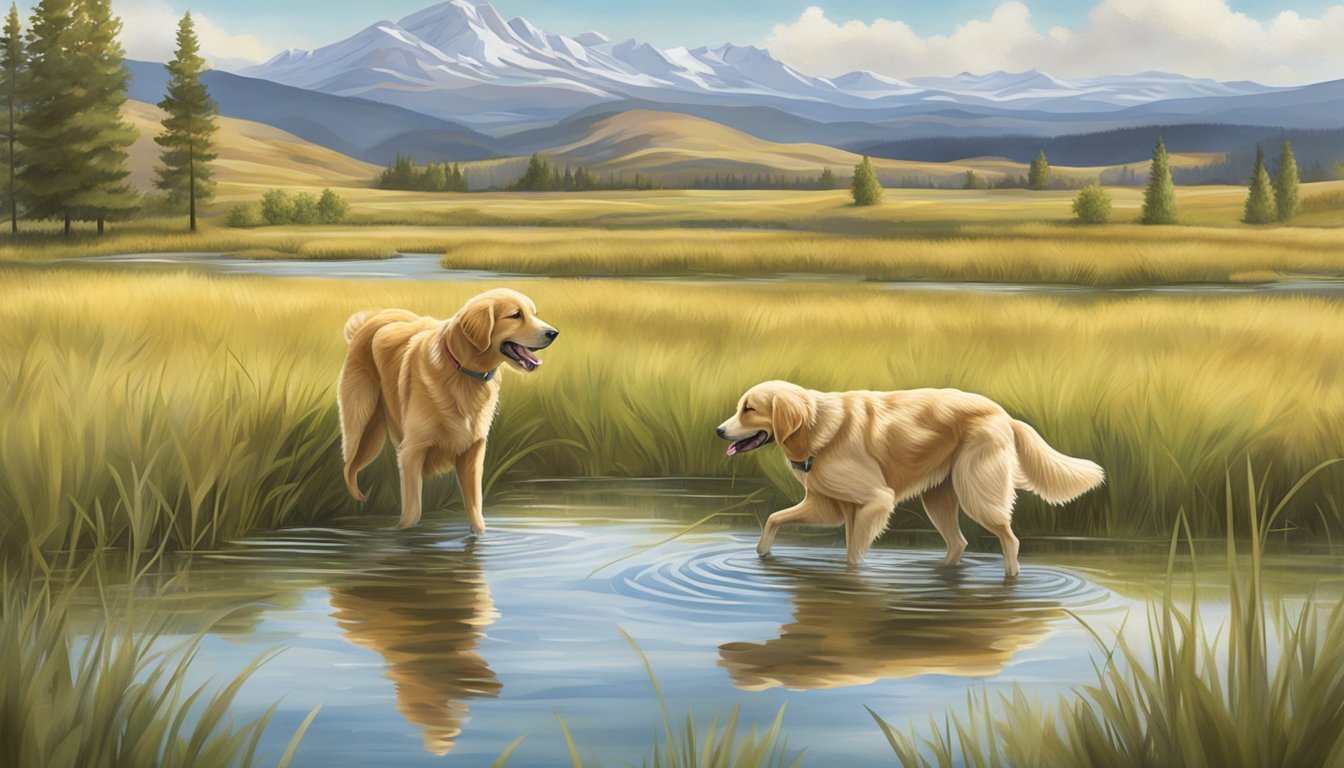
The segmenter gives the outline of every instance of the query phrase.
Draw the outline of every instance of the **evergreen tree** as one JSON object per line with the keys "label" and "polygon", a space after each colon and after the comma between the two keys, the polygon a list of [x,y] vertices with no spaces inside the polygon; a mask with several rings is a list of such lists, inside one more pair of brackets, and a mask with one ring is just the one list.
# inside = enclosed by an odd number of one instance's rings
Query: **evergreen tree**
{"label": "evergreen tree", "polygon": [[864,156],[859,164],[855,167],[853,179],[851,186],[851,193],[856,206],[871,206],[879,203],[882,196],[882,189],[875,169],[868,156]]}
{"label": "evergreen tree", "polygon": [[446,166],[440,163],[429,163],[426,167],[420,186],[426,191],[437,192],[447,191],[448,185]]}
{"label": "evergreen tree", "polygon": [[68,236],[73,213],[72,198],[79,190],[82,159],[76,149],[87,138],[72,126],[73,118],[81,108],[81,98],[71,86],[79,66],[74,57],[65,53],[76,48],[72,0],[40,0],[33,10],[27,35],[28,73],[20,82],[19,99],[25,106],[19,117],[17,134],[24,151],[24,163],[17,173],[19,186],[24,190],[26,215],[39,219],[63,219]]}
{"label": "evergreen tree", "polygon": [[0,97],[6,105],[7,119],[4,136],[6,147],[6,161],[8,173],[8,182],[5,192],[5,198],[10,216],[12,233],[18,234],[18,201],[16,135],[20,80],[25,68],[25,56],[21,24],[16,5],[12,4],[0,40]]}
{"label": "evergreen tree", "polygon": [[968,169],[964,174],[963,178],[962,189],[967,190],[973,190],[979,188],[979,182],[973,170]]}
{"label": "evergreen tree", "polygon": [[177,49],[174,59],[166,65],[169,75],[166,98],[157,105],[167,113],[162,123],[163,132],[154,139],[163,149],[160,156],[162,166],[156,169],[155,186],[167,193],[170,205],[178,206],[185,201],[188,206],[190,231],[197,231],[197,204],[212,195],[211,171],[209,163],[217,157],[213,150],[211,137],[217,129],[214,118],[219,109],[199,77],[208,69],[206,63],[199,53],[199,46],[190,12],[186,12],[180,21],[177,34]]}
{"label": "evergreen tree", "polygon": [[1265,167],[1263,150],[1258,146],[1242,222],[1249,224],[1268,224],[1277,220],[1277,209],[1269,175]]}
{"label": "evergreen tree", "polygon": [[1150,178],[1145,193],[1140,222],[1149,225],[1167,225],[1176,223],[1176,211],[1174,187],[1170,170],[1168,156],[1163,139],[1159,135],[1154,149],[1150,169]]}
{"label": "evergreen tree", "polygon": [[1028,176],[1027,187],[1032,190],[1047,190],[1050,184],[1051,169],[1043,148],[1031,163]]}
{"label": "evergreen tree", "polygon": [[836,184],[834,175],[831,169],[828,167],[823,169],[819,178],[818,184],[818,188],[824,190],[836,189]]}
{"label": "evergreen tree", "polygon": [[83,137],[72,146],[82,163],[78,188],[69,205],[81,217],[97,220],[99,234],[103,233],[106,219],[126,218],[138,208],[138,192],[127,182],[130,174],[128,151],[137,138],[137,131],[123,119],[121,111],[126,101],[130,75],[124,63],[124,52],[117,38],[122,28],[121,20],[111,13],[111,0],[78,0],[73,4],[76,47],[65,54],[74,60],[76,78],[73,82],[80,106],[70,122]]}
{"label": "evergreen tree", "polygon": [[1282,143],[1275,180],[1274,189],[1278,220],[1282,222],[1289,221],[1295,214],[1299,205],[1299,182],[1297,165],[1290,141],[1284,139]]}

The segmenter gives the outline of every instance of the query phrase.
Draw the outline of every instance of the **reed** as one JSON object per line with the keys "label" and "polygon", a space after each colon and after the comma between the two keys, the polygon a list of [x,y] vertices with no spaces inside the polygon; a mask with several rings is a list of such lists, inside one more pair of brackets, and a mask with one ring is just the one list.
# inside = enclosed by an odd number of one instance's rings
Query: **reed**
{"label": "reed", "polygon": [[[799,493],[774,448],[729,461],[713,431],[749,385],[780,377],[820,390],[955,387],[988,395],[1034,426],[1059,450],[1097,460],[1108,472],[1107,486],[1064,508],[1049,508],[1023,493],[1015,525],[1022,534],[1164,536],[1183,509],[1196,536],[1220,534],[1228,527],[1220,497],[1227,465],[1248,457],[1264,470],[1266,493],[1282,493],[1315,464],[1344,454],[1344,380],[1337,374],[1344,342],[1344,306],[1326,299],[1278,297],[1063,299],[1046,297],[921,295],[843,286],[703,286],[553,281],[522,285],[563,335],[534,376],[506,373],[501,411],[486,459],[491,491],[507,493],[510,477],[677,476],[768,478],[778,490],[760,512]],[[191,274],[12,269],[0,271],[0,463],[0,550],[35,555],[77,548],[208,548],[252,530],[311,522],[361,511],[344,495],[333,389],[343,356],[342,323],[356,310],[397,305],[444,318],[485,285],[384,283],[284,281]],[[1300,494],[1279,526],[1314,532],[1343,523],[1344,474],[1333,468]],[[386,455],[362,481],[375,494],[362,512],[391,515],[397,506],[395,468]],[[453,481],[430,483],[426,510],[452,509]],[[927,521],[902,514],[895,524],[927,529]]]}
{"label": "reed", "polygon": [[[968,765],[990,767],[1028,765],[1090,766],[1327,766],[1344,762],[1344,735],[1338,724],[1344,706],[1344,604],[1336,604],[1322,616],[1315,599],[1290,608],[1262,589],[1264,541],[1288,504],[1314,472],[1310,473],[1272,510],[1248,465],[1244,499],[1239,500],[1229,473],[1224,494],[1229,530],[1239,509],[1250,535],[1240,558],[1236,539],[1228,534],[1225,581],[1231,613],[1222,626],[1209,626],[1196,588],[1188,605],[1179,604],[1169,578],[1162,598],[1149,606],[1146,633],[1138,641],[1121,636],[1113,649],[1098,641],[1105,658],[1098,668],[1096,681],[1071,698],[1046,706],[1017,687],[1007,695],[969,694],[966,709],[931,718],[927,729],[901,731],[870,710],[902,766]],[[1179,530],[1173,530],[1169,574],[1173,572]]]}

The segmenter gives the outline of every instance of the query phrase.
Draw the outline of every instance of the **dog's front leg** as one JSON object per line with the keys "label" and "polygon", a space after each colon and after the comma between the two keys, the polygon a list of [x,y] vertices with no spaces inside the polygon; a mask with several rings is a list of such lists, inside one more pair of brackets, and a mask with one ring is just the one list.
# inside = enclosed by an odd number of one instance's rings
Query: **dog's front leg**
{"label": "dog's front leg", "polygon": [[425,448],[403,443],[398,452],[398,462],[401,479],[402,501],[402,510],[398,528],[408,528],[418,523],[421,517],[422,493],[422,484],[426,454]]}
{"label": "dog's front leg", "polygon": [[760,556],[768,555],[780,526],[796,522],[814,522],[818,523],[835,522],[838,511],[831,500],[809,493],[798,505],[771,514],[767,519],[756,550]]}
{"label": "dog's front leg", "polygon": [[486,441],[482,440],[474,443],[456,459],[456,471],[466,514],[473,532],[479,535],[486,531],[482,508],[482,483]]}

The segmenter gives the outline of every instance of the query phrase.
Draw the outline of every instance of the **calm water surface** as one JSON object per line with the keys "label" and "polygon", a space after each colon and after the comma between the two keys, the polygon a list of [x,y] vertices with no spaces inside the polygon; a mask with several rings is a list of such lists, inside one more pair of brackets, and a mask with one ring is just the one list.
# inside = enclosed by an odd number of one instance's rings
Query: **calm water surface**
{"label": "calm water surface", "polygon": [[472,538],[454,507],[408,532],[391,531],[393,512],[341,521],[340,528],[287,530],[177,562],[150,604],[172,621],[175,642],[210,625],[192,672],[196,682],[227,678],[267,649],[285,649],[251,678],[236,704],[236,715],[251,718],[283,698],[266,742],[274,758],[312,706],[324,705],[298,753],[297,765],[487,766],[517,735],[531,733],[510,766],[557,765],[565,747],[554,714],[562,715],[582,748],[612,765],[645,757],[661,716],[645,671],[621,628],[647,653],[674,714],[693,707],[702,724],[740,701],[745,722],[767,723],[783,703],[790,746],[808,749],[810,765],[890,764],[891,752],[863,706],[901,725],[965,702],[967,690],[1005,690],[1016,682],[1045,697],[1093,679],[1094,641],[1068,610],[1107,634],[1131,611],[1144,609],[1142,579],[1161,572],[1161,559],[1049,556],[1026,540],[1021,578],[1006,585],[1000,559],[976,538],[961,567],[941,567],[941,551],[879,547],[856,571],[845,567],[840,534],[823,530],[786,531],[769,560],[754,554],[757,507],[662,543],[692,522],[731,505],[745,494],[719,481],[529,482],[487,509],[490,531]]}
{"label": "calm water surface", "polygon": [[[766,284],[821,283],[841,285],[866,283],[890,290],[930,292],[957,292],[1094,296],[1098,294],[1212,294],[1216,295],[1281,294],[1344,296],[1344,279],[1283,280],[1269,283],[1202,283],[1106,288],[1072,285],[963,282],[908,280],[866,280],[859,275],[786,273],[750,276],[705,274],[666,276],[588,275],[580,279],[613,279],[676,284]],[[221,253],[145,253],[78,259],[80,263],[110,264],[144,268],[185,266],[225,274],[251,274],[281,277],[472,282],[499,280],[529,281],[550,279],[544,275],[444,268],[439,264],[442,254],[407,253],[391,259],[326,261],[308,260],[257,260],[233,258]]]}

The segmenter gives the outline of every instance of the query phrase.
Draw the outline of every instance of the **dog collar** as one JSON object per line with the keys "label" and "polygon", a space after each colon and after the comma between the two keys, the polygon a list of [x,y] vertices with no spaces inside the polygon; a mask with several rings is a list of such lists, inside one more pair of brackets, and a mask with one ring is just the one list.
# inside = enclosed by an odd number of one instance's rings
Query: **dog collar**
{"label": "dog collar", "polygon": [[806,473],[809,472],[812,467],[814,459],[814,456],[809,456],[805,461],[801,462],[790,459],[790,464],[793,469]]}
{"label": "dog collar", "polygon": [[451,363],[455,369],[468,376],[483,382],[490,382],[495,376],[498,369],[494,369],[484,373],[465,368],[461,364],[449,350],[447,350],[445,344],[445,350]]}

